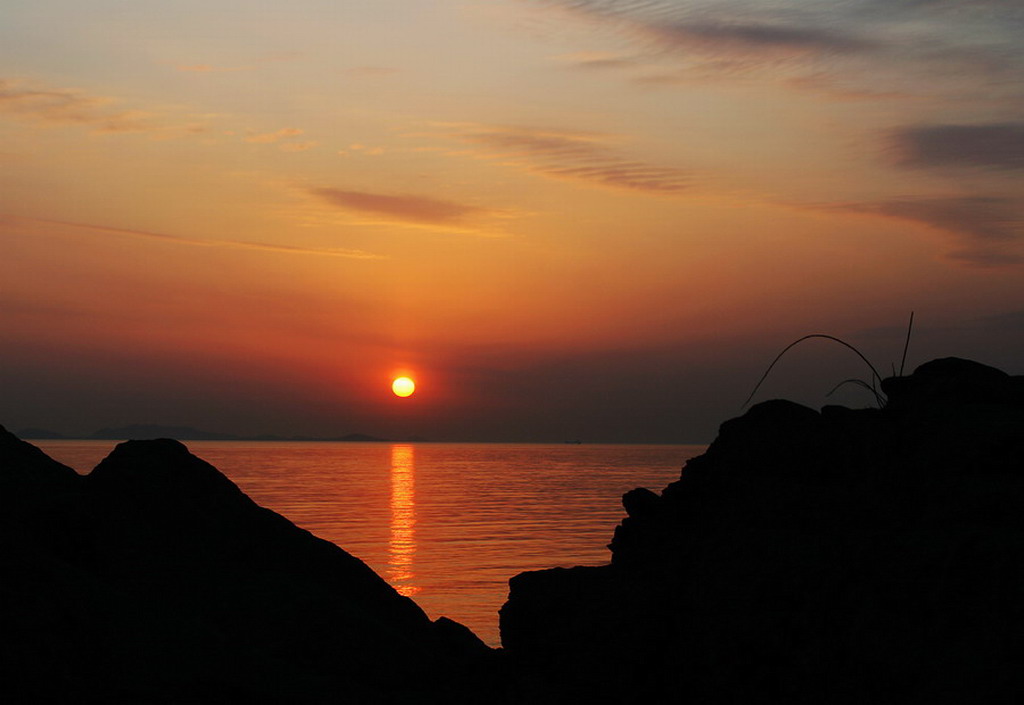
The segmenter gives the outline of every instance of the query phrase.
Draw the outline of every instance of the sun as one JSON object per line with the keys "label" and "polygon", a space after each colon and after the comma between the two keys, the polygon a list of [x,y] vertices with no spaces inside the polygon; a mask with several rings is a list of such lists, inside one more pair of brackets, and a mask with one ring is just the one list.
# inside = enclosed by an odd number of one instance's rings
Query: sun
{"label": "sun", "polygon": [[393,380],[392,385],[392,390],[395,395],[399,397],[408,397],[414,393],[416,384],[411,378],[402,376]]}

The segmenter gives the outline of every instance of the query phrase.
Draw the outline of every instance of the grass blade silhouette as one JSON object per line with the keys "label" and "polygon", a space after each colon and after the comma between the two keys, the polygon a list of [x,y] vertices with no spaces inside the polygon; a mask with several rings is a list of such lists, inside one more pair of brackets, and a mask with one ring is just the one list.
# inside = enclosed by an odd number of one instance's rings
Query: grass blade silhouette
{"label": "grass blade silhouette", "polygon": [[914,313],[912,310],[910,317],[905,342],[899,375],[902,377],[904,373],[904,369],[912,331],[914,318]]}
{"label": "grass blade silhouette", "polygon": [[878,396],[876,390],[861,379],[851,378],[842,381],[833,387],[826,395],[828,398],[846,384],[850,384],[862,387]]}
{"label": "grass blade silhouette", "polygon": [[837,337],[825,334],[810,334],[800,338],[786,346],[775,358],[765,371],[744,403],[740,408],[745,408],[750,402],[773,368],[788,351],[805,340],[817,338],[833,341],[853,351],[870,369],[873,375],[871,385],[863,384],[872,391],[880,407],[884,406],[885,401],[875,386],[876,380],[880,382],[882,378],[872,364],[856,347]]}

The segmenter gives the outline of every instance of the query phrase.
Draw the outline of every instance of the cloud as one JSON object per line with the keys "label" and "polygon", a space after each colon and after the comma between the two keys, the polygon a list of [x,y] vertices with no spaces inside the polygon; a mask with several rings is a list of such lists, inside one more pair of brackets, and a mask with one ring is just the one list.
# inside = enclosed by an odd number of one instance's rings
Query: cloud
{"label": "cloud", "polygon": [[304,131],[298,128],[283,128],[274,132],[251,135],[244,140],[251,143],[258,143],[263,144],[274,143],[290,137],[302,135]]}
{"label": "cloud", "polygon": [[279,150],[287,152],[299,152],[306,151],[318,145],[318,141],[306,141],[302,142],[294,142],[284,143],[279,146]]}
{"label": "cloud", "polygon": [[807,74],[793,78],[787,81],[787,85],[800,90],[805,90],[826,95],[834,99],[847,101],[876,100],[906,100],[914,97],[905,91],[887,90],[865,85],[847,85],[840,76],[833,75],[825,72]]}
{"label": "cloud", "polygon": [[115,109],[113,99],[89,95],[76,90],[35,88],[18,81],[0,79],[0,113],[19,119],[37,123],[56,125],[77,125],[92,128],[93,132],[102,134],[127,133],[147,133],[161,137],[167,137],[204,132],[205,128],[200,124],[193,123],[173,124],[151,112],[135,109],[125,110]]}
{"label": "cloud", "polygon": [[298,128],[283,128],[273,132],[254,134],[245,137],[246,142],[257,144],[278,144],[278,148],[282,151],[287,152],[299,152],[306,151],[318,145],[318,141],[308,140],[299,142],[287,141],[291,138],[305,134],[303,130]]}
{"label": "cloud", "polygon": [[951,196],[949,197],[903,198],[879,202],[847,204],[834,207],[849,212],[873,214],[913,222],[954,236],[956,249],[948,254],[951,258],[981,266],[1001,266],[1021,263],[1024,259],[1019,252],[1024,241],[1024,211],[1017,200],[999,196]]}
{"label": "cloud", "polygon": [[[382,147],[377,146],[371,147],[358,143],[353,143],[348,146],[348,150],[358,152],[363,155],[374,156],[378,156],[385,153],[386,150]],[[348,153],[343,151],[339,153]]]}
{"label": "cloud", "polygon": [[211,247],[291,254],[338,257],[356,259],[383,259],[381,255],[359,250],[336,248],[315,248],[298,246],[228,240],[216,240],[186,237],[142,230],[119,228],[99,225],[44,219],[30,219],[35,222],[105,232],[129,237],[163,241],[186,246]]}
{"label": "cloud", "polygon": [[[842,76],[841,84],[854,94],[869,90],[883,94],[894,92],[951,96],[969,93],[988,83],[1003,96],[1023,97],[1017,77],[1024,69],[1024,45],[1018,40],[1024,28],[1024,13],[1018,1],[946,0],[897,2],[878,0],[839,3],[828,0],[633,0],[549,0],[542,6],[559,11],[552,18],[564,24],[566,10],[574,17],[594,23],[630,41],[649,66],[647,74],[632,78],[638,82],[667,84],[746,75],[786,81],[805,72],[820,73],[825,69]],[[821,88],[821,82],[793,82],[786,85],[807,90]]]}
{"label": "cloud", "polygon": [[868,51],[875,48],[875,43],[852,34],[840,32],[830,28],[763,22],[693,22],[683,23],[650,24],[643,28],[649,35],[671,48],[694,49],[717,53],[766,54],[802,54],[851,53]]}
{"label": "cloud", "polygon": [[109,120],[112,116],[104,111],[104,106],[111,102],[107,99],[86,95],[72,90],[48,90],[25,87],[19,82],[0,79],[0,111],[17,117],[45,122],[68,124],[93,124]]}
{"label": "cloud", "polygon": [[[851,67],[862,83],[865,66],[885,54],[884,34],[865,23],[836,21],[839,12],[830,4],[825,12],[823,2],[782,0],[770,3],[739,0],[691,0],[685,3],[654,0],[643,2],[617,2],[598,0],[554,0],[553,5],[604,27],[633,45],[628,58],[574,62],[579,70],[612,69],[632,83],[649,87],[668,87],[746,78],[782,83],[798,89],[817,88],[818,84],[787,83],[805,74]],[[868,85],[879,82],[876,75]]]}
{"label": "cloud", "polygon": [[648,40],[663,49],[719,54],[807,54],[856,53],[875,50],[877,42],[862,35],[853,23],[835,23],[835,8],[830,6],[827,13],[815,10],[815,3],[801,2],[748,3],[736,0],[701,1],[682,3],[665,0],[648,0],[637,2],[620,2],[616,0],[564,0],[555,4],[612,24],[637,39]]}
{"label": "cloud", "polygon": [[407,222],[432,225],[457,225],[463,223],[468,217],[492,213],[488,209],[423,196],[384,194],[329,188],[311,188],[309,193],[330,204],[346,210],[385,216]]}
{"label": "cloud", "polygon": [[655,165],[623,157],[612,145],[621,140],[608,135],[552,129],[458,124],[448,126],[448,136],[476,147],[475,155],[482,158],[498,160],[550,178],[575,180],[609,188],[633,190],[662,195],[673,195],[685,190],[690,185],[690,175],[678,168]]}
{"label": "cloud", "polygon": [[900,128],[891,134],[891,144],[899,163],[906,166],[921,168],[957,167],[1024,170],[1024,123],[1003,123],[998,124],[964,125],[923,125]]}
{"label": "cloud", "polygon": [[984,196],[964,197],[900,199],[874,204],[875,211],[882,214],[914,221],[980,241],[997,241],[1014,240],[1024,235],[1024,221],[1015,201],[1007,198]]}
{"label": "cloud", "polygon": [[970,265],[986,268],[992,268],[1018,265],[1024,262],[1024,256],[994,248],[969,248],[971,249],[955,250],[946,255],[952,259],[962,261]]}
{"label": "cloud", "polygon": [[554,57],[557,60],[575,68],[590,70],[609,70],[632,69],[643,65],[634,58],[607,52],[578,52]]}

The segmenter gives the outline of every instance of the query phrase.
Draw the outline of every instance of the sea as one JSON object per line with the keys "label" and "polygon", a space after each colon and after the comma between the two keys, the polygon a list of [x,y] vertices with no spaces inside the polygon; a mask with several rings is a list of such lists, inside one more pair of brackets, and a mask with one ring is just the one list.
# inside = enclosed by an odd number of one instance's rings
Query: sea
{"label": "sea", "polygon": [[[256,502],[283,515],[297,525],[359,557],[401,593],[414,599],[432,619],[443,615],[466,625],[490,646],[499,646],[498,611],[508,596],[508,579],[521,572],[556,567],[606,564],[611,560],[607,545],[624,514],[620,496],[636,486],[659,491],[679,477],[683,463],[707,449],[700,445],[480,444],[357,442],[190,441],[185,443],[193,453],[218,468]],[[110,452],[116,441],[34,441],[51,457],[85,474]]]}

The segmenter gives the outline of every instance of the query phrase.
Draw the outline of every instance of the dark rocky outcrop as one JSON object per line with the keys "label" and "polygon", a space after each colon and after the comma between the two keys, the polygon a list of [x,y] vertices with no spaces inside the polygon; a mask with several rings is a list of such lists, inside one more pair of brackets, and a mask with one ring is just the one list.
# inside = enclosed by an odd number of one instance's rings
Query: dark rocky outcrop
{"label": "dark rocky outcrop", "polygon": [[218,471],[172,440],[123,442],[88,476],[81,476],[0,428],[0,699],[8,703],[286,703],[499,702],[496,655],[463,626],[442,618],[433,624],[413,601],[401,596],[359,560],[254,503]]}
{"label": "dark rocky outcrop", "polygon": [[503,646],[517,668],[520,697],[530,703],[1008,703],[1024,701],[1024,696],[1024,513],[1024,379],[972,362],[952,358],[925,363],[910,377],[885,379],[886,408],[859,410],[827,406],[820,413],[787,401],[767,401],[725,424],[705,454],[687,462],[680,479],[658,494],[640,488],[622,498],[628,515],[614,533],[611,565],[524,573],[510,580],[510,598],[500,613]]}

